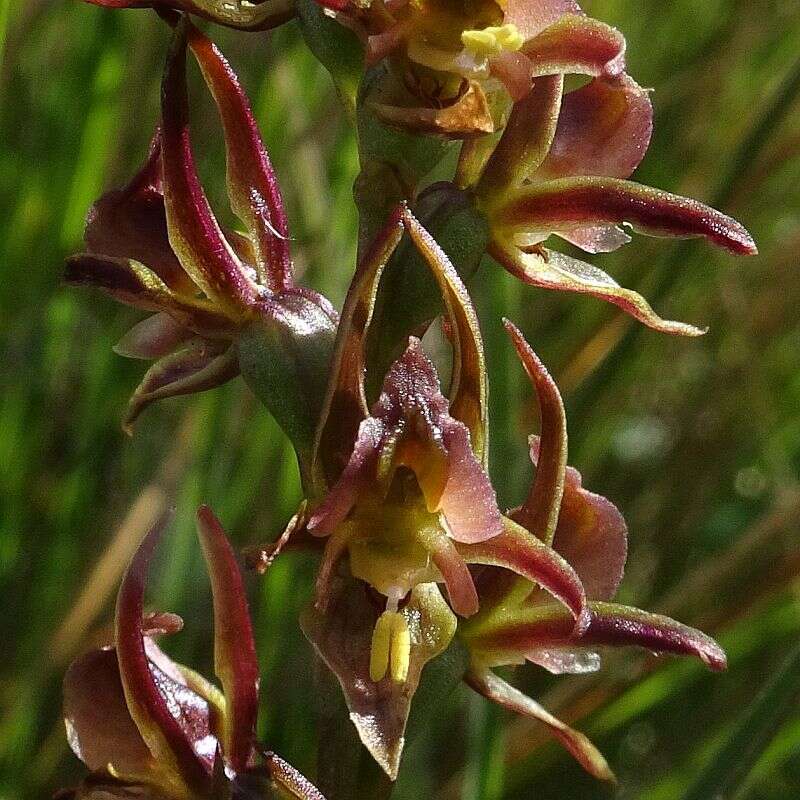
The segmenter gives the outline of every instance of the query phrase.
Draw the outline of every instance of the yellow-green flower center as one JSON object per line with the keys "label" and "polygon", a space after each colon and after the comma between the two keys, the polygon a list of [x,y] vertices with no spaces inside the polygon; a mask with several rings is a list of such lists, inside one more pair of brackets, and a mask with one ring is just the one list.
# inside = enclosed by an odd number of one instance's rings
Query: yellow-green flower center
{"label": "yellow-green flower center", "polygon": [[505,24],[500,26],[493,26],[478,30],[466,30],[461,35],[461,39],[464,46],[469,52],[477,58],[485,58],[497,55],[506,51],[518,51],[525,41],[515,24]]}

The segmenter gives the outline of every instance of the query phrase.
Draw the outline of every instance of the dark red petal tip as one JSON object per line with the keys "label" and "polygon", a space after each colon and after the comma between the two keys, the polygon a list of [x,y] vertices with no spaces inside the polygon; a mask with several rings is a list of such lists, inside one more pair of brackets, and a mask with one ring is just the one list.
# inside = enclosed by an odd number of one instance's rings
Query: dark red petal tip
{"label": "dark red petal tip", "polygon": [[241,573],[233,550],[219,521],[208,506],[203,505],[197,512],[198,533],[211,582],[214,606],[215,646],[215,670],[222,683],[226,701],[225,735],[224,739],[226,759],[237,773],[246,769],[252,751],[258,707],[259,671],[248,606]]}
{"label": "dark red petal tip", "polygon": [[163,516],[148,533],[133,558],[124,577],[117,597],[116,616],[116,649],[122,683],[131,716],[154,757],[176,772],[176,778],[183,781],[191,790],[201,793],[207,790],[209,777],[179,722],[173,715],[158,685],[146,653],[142,625],[146,581],[153,553],[173,515],[169,512]]}

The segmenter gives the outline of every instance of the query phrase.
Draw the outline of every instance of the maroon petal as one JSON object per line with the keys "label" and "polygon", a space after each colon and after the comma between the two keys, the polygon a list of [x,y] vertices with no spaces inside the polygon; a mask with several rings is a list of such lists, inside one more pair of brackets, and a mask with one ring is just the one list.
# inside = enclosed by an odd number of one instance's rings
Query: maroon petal
{"label": "maroon petal", "polygon": [[90,208],[84,235],[87,249],[94,254],[117,258],[131,259],[146,265],[172,290],[182,293],[196,293],[196,288],[180,264],[169,243],[162,185],[160,132],[156,131],[147,161],[128,185],[121,189],[107,192]]}
{"label": "maroon petal", "polygon": [[415,246],[426,262],[439,286],[453,331],[453,376],[451,382],[449,414],[455,419],[463,423],[469,431],[472,449],[481,463],[485,462],[488,420],[486,374],[483,346],[476,314],[470,297],[457,271],[437,242],[408,209],[403,207],[403,222]]}
{"label": "maroon petal", "polygon": [[109,648],[90,652],[76,659],[69,668],[64,679],[64,716],[69,744],[76,756],[92,771],[107,770],[111,764],[115,774],[124,780],[152,780],[157,774],[157,765],[140,734],[128,710],[122,685],[115,650]]}
{"label": "maroon petal", "polygon": [[432,560],[442,576],[446,587],[452,609],[460,616],[469,617],[478,612],[479,600],[474,581],[468,567],[451,538],[443,531],[427,528],[420,532],[420,539],[431,555]]}
{"label": "maroon petal", "polygon": [[511,338],[528,376],[534,386],[539,404],[541,423],[541,444],[535,479],[528,497],[519,510],[513,514],[514,520],[547,544],[552,544],[564,490],[564,479],[567,460],[567,438],[566,417],[562,399],[555,383],[544,365],[525,340],[520,331],[510,321],[505,320],[504,325]]}
{"label": "maroon petal", "polygon": [[438,503],[430,510],[440,511],[446,519],[449,534],[454,541],[466,543],[476,543],[501,534],[503,530],[502,518],[498,507],[496,495],[488,476],[473,451],[468,430],[462,423],[450,421],[442,429],[443,444],[447,452],[447,479]]}
{"label": "maroon petal", "polygon": [[515,24],[525,40],[532,38],[567,14],[581,14],[582,12],[576,0],[515,0],[507,0],[504,20],[505,24]]}
{"label": "maroon petal", "polygon": [[375,476],[376,463],[384,435],[384,427],[381,421],[372,416],[363,421],[359,427],[358,436],[350,459],[336,484],[310,517],[307,528],[314,535],[320,536],[332,534],[344,520],[354,505],[358,494]]}
{"label": "maroon petal", "polygon": [[525,97],[514,104],[503,134],[488,163],[476,190],[480,197],[490,199],[504,194],[522,185],[523,181],[535,174],[550,150],[557,128],[561,104],[564,81],[563,75],[552,75],[537,79]]}
{"label": "maroon petal", "polygon": [[634,291],[621,287],[608,275],[596,267],[560,253],[542,248],[539,252],[529,253],[496,239],[490,244],[489,253],[510,272],[528,284],[545,288],[588,294],[616,305],[644,324],[658,331],[678,335],[696,336],[703,335],[704,331],[689,324],[665,320],[658,316],[644,298]]}
{"label": "maroon petal", "polygon": [[411,645],[408,673],[405,682],[397,682],[388,676],[377,682],[371,680],[369,666],[373,631],[380,612],[365,597],[363,584],[357,581],[336,579],[329,604],[323,613],[309,608],[300,620],[303,630],[319,655],[339,680],[354,724],[363,743],[391,779],[396,778],[405,741],[405,729],[411,702],[425,664],[444,651],[455,633],[456,620],[435,584],[421,584],[414,588],[408,603],[402,611],[409,628]]}
{"label": "maroon petal", "polygon": [[[192,791],[202,794],[208,789],[209,773],[197,754],[187,733],[190,729],[181,706],[174,702],[170,705],[162,692],[170,690],[168,677],[159,669],[152,666],[148,657],[142,632],[143,603],[146,580],[152,556],[169,518],[162,518],[147,535],[129,565],[119,591],[116,609],[116,649],[121,680],[130,714],[154,758]],[[208,729],[208,718],[202,720],[202,708],[194,708],[190,721],[195,729]]]}
{"label": "maroon petal", "polygon": [[597,223],[629,224],[638,231],[656,236],[691,237],[705,237],[717,245],[738,255],[754,255],[757,251],[755,244],[747,231],[735,220],[699,202],[624,180],[594,177],[575,177],[551,181],[522,190],[497,212],[497,219],[511,230],[546,233]]}
{"label": "maroon petal", "polygon": [[690,655],[697,657],[712,671],[723,671],[727,665],[727,658],[721,647],[711,638],[699,631],[664,616],[653,614],[634,608],[615,604],[598,602],[591,604],[591,622],[583,640],[588,644],[623,646],[636,645],[658,654]]}
{"label": "maroon petal", "polygon": [[573,628],[577,632],[583,631],[588,623],[587,602],[585,592],[578,576],[570,565],[555,551],[526,530],[509,519],[504,518],[505,529],[502,534],[477,544],[458,544],[458,551],[466,562],[501,567],[516,573],[544,588],[567,607],[575,620]]}
{"label": "maroon petal", "polygon": [[553,734],[581,765],[585,770],[598,779],[609,781],[616,781],[614,776],[603,756],[585,735],[571,728],[548,712],[545,708],[488,670],[475,669],[467,675],[466,682],[479,694],[509,710],[537,720],[545,724]]}
{"label": "maroon petal", "polygon": [[194,342],[186,347],[157,361],[148,371],[129,402],[128,409],[122,426],[130,435],[133,424],[144,409],[157,400],[205,391],[219,386],[236,377],[239,371],[237,355],[233,346],[221,352],[207,343]]}
{"label": "maroon petal", "polygon": [[281,291],[292,286],[292,266],[289,253],[289,231],[278,182],[263,143],[247,97],[234,71],[214,43],[193,27],[189,26],[189,43],[216,103],[224,127],[227,158],[228,188],[233,210],[246,225],[255,246],[257,270],[262,281],[271,291]]}
{"label": "maroon petal", "polygon": [[223,336],[233,331],[233,323],[205,300],[173,292],[156,273],[136,261],[124,258],[115,258],[85,253],[70,257],[66,262],[65,279],[71,285],[92,287],[101,290],[120,302],[153,311],[165,311],[180,325],[209,336]]}
{"label": "maroon petal", "polygon": [[[607,600],[613,597],[622,579],[627,555],[627,527],[624,518],[615,505],[605,498],[584,489],[580,473],[575,468],[567,467],[563,498],[553,545],[556,550],[573,566],[580,577],[588,596],[593,600]],[[532,444],[532,456],[535,464],[540,447],[535,440]]]}
{"label": "maroon petal", "polygon": [[697,657],[712,670],[719,671],[726,668],[726,658],[724,652],[715,641],[701,632],[669,618],[622,605],[600,602],[589,602],[588,626],[582,635],[573,634],[572,619],[560,608],[550,603],[543,603],[537,596],[536,601],[515,611],[497,624],[484,624],[477,627],[470,641],[471,647],[480,652],[485,662],[491,664],[516,663],[522,658],[541,650],[561,647],[626,646],[637,646],[657,654],[689,655]]}
{"label": "maroon petal", "polygon": [[194,281],[209,297],[236,316],[244,316],[260,298],[258,287],[225,238],[207,200],[198,177],[190,144],[186,79],[186,23],[182,21],[178,24],[168,59],[162,87],[162,136],[165,200],[170,242],[177,256]]}
{"label": "maroon petal", "polygon": [[146,318],[132,328],[114,347],[114,351],[119,355],[130,358],[149,360],[157,359],[167,355],[194,335],[191,331],[179,323],[171,316],[163,311]]}
{"label": "maroon petal", "polygon": [[610,75],[620,74],[625,66],[624,58],[626,45],[623,35],[611,26],[586,16],[569,14],[565,16],[525,43],[521,52],[529,59],[532,76],[561,74]]}
{"label": "maroon petal", "polygon": [[259,671],[248,606],[241,574],[236,558],[219,521],[207,506],[202,506],[197,513],[198,532],[212,586],[214,607],[215,671],[222,683],[225,699],[224,756],[235,772],[245,771],[252,752],[258,706]]}
{"label": "maroon petal", "polygon": [[626,74],[613,78],[599,78],[564,96],[557,127],[548,156],[536,174],[537,181],[573,176],[588,175],[628,178],[640,163],[649,145],[653,126],[653,112],[649,94]]}

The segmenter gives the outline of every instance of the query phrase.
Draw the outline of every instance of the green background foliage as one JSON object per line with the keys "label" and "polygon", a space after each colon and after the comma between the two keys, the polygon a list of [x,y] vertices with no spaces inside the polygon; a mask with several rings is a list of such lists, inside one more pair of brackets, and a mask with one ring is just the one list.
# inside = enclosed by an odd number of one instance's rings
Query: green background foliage
{"label": "green background foliage", "polygon": [[[502,314],[518,322],[561,384],[568,407],[572,463],[583,471],[586,486],[611,498],[625,512],[630,528],[630,560],[620,600],[670,614],[717,636],[729,652],[730,670],[714,677],[697,665],[627,652],[610,654],[600,675],[553,679],[530,667],[517,671],[517,683],[593,737],[621,778],[615,790],[594,783],[533,724],[499,712],[465,690],[440,703],[430,727],[408,750],[395,797],[479,800],[707,797],[707,786],[725,788],[724,797],[781,800],[800,796],[799,658],[785,661],[779,684],[753,703],[800,636],[798,520],[800,516],[800,327],[800,127],[800,2],[796,0],[586,0],[586,10],[627,33],[631,74],[655,91],[656,133],[638,180],[716,204],[745,222],[760,244],[759,258],[737,261],[706,246],[643,239],[597,261],[624,284],[642,291],[662,315],[711,326],[702,340],[673,340],[638,327],[597,301],[522,287],[488,262],[472,282],[490,355],[493,475],[503,504],[519,502],[530,474],[524,438],[537,424],[530,392],[499,323]],[[60,680],[71,657],[106,637],[120,571],[157,508],[174,502],[178,514],[154,574],[152,602],[186,617],[186,629],[167,646],[178,658],[211,673],[210,598],[192,525],[199,502],[212,504],[238,546],[274,539],[291,514],[300,495],[296,467],[285,439],[240,381],[205,395],[160,403],[145,413],[130,441],[118,423],[144,365],[115,356],[110,348],[140,315],[96,295],[62,286],[63,257],[79,248],[85,211],[103,189],[125,182],[144,155],[157,112],[159,76],[169,34],[150,12],[108,12],[71,0],[0,1],[0,300],[2,304],[0,396],[0,626],[0,799],[42,798],[77,778],[81,766],[68,750],[60,715]],[[313,61],[293,24],[269,35],[213,31],[249,90],[285,193],[301,279],[340,302],[353,269],[357,223],[351,194],[358,163],[352,128],[324,69]],[[296,624],[315,571],[309,556],[289,554],[249,585],[263,671],[261,731],[266,742],[298,767],[313,774],[315,717],[312,655]],[[194,132],[201,171],[217,208],[225,209],[222,143],[216,119],[193,74]]]}

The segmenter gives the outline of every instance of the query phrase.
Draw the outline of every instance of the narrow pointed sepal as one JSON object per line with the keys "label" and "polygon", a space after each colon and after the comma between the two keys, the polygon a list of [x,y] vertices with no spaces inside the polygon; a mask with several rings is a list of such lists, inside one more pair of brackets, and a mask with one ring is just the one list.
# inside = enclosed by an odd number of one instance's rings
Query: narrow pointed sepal
{"label": "narrow pointed sepal", "polygon": [[450,395],[450,415],[465,425],[469,432],[472,450],[480,463],[484,463],[488,446],[488,409],[485,358],[477,316],[466,288],[458,272],[439,244],[408,209],[403,208],[403,222],[414,245],[425,261],[438,284],[452,328],[454,353],[453,360],[454,367]]}
{"label": "narrow pointed sepal", "polygon": [[465,679],[470,687],[491,701],[515,713],[523,715],[543,723],[589,774],[601,780],[615,782],[615,777],[604,757],[584,734],[571,728],[554,716],[538,703],[509,684],[490,671],[474,667],[467,675]]}
{"label": "narrow pointed sepal", "polygon": [[713,639],[702,632],[664,616],[617,604],[593,602],[591,606],[591,621],[585,636],[586,644],[611,645],[634,645],[658,654],[689,655],[697,658],[713,671],[721,671],[727,668],[727,658],[724,651]]}
{"label": "narrow pointed sepal", "polygon": [[190,142],[186,74],[187,21],[183,20],[177,25],[167,62],[162,85],[162,134],[164,195],[170,244],[183,267],[205,294],[235,318],[244,318],[261,297],[259,287],[224,235],[213,213],[198,176]]}
{"label": "narrow pointed sepal", "polygon": [[522,189],[496,212],[498,224],[504,226],[512,237],[523,233],[527,237],[568,230],[582,225],[602,223],[628,224],[636,231],[650,235],[682,238],[703,237],[720,247],[738,255],[756,255],[757,249],[751,236],[742,225],[732,218],[697,201],[621,179],[589,176],[577,176],[557,179]]}
{"label": "narrow pointed sepal", "polygon": [[248,99],[235,73],[216,45],[193,26],[188,26],[189,45],[199,64],[217,107],[223,125],[227,159],[227,177],[228,191],[233,210],[247,227],[255,249],[255,265],[262,283],[272,292],[288,289],[292,284],[292,267],[289,251],[289,231],[278,182],[262,140]]}
{"label": "narrow pointed sepal", "polygon": [[601,602],[590,602],[587,616],[588,624],[583,633],[576,636],[572,618],[561,608],[534,595],[533,600],[502,619],[491,620],[474,628],[470,633],[471,648],[481,653],[482,662],[494,665],[519,662],[523,658],[531,657],[535,661],[539,652],[562,648],[591,648],[599,646],[637,646],[656,654],[688,655],[696,657],[714,672],[724,670],[726,666],[726,654],[713,639],[697,630],[664,616],[617,604]]}
{"label": "narrow pointed sepal", "polygon": [[222,683],[225,699],[224,754],[234,771],[241,772],[245,770],[252,752],[258,706],[259,671],[248,606],[240,570],[231,546],[219,521],[207,506],[202,506],[197,513],[198,533],[212,587],[214,611],[215,671]]}
{"label": "narrow pointed sepal", "polygon": [[535,252],[525,252],[519,248],[495,240],[488,251],[501,265],[526,283],[537,287],[587,294],[615,305],[640,322],[659,332],[687,336],[702,336],[706,331],[687,323],[666,320],[657,315],[648,302],[637,292],[620,286],[612,277],[595,266],[555,251],[542,248]]}
{"label": "narrow pointed sepal", "polygon": [[458,544],[458,552],[467,563],[490,565],[512,571],[540,586],[564,604],[574,619],[573,629],[577,635],[585,630],[589,622],[586,594],[579,578],[575,571],[558,553],[535,536],[508,518],[503,518],[504,528],[502,534],[476,544]]}
{"label": "narrow pointed sepal", "polygon": [[81,253],[66,259],[65,281],[74,286],[86,286],[100,290],[120,302],[147,310],[168,313],[178,324],[196,332],[211,336],[229,335],[233,328],[231,321],[204,299],[173,291],[156,272],[135,260],[88,253]]}
{"label": "narrow pointed sepal", "polygon": [[557,386],[544,365],[516,327],[509,320],[504,320],[504,325],[512,341],[525,370],[535,389],[540,411],[541,429],[539,457],[536,462],[537,472],[528,497],[521,507],[513,515],[514,520],[547,544],[552,544],[558,522],[564,489],[564,479],[567,461],[567,433],[565,409]]}
{"label": "narrow pointed sepal", "polygon": [[117,599],[115,626],[116,650],[121,680],[128,708],[139,732],[156,761],[170,773],[176,789],[203,794],[208,790],[210,782],[209,773],[195,750],[184,726],[191,725],[192,732],[201,741],[208,732],[208,711],[195,708],[192,715],[183,716],[180,703],[174,695],[170,704],[161,692],[171,689],[173,683],[166,672],[153,664],[148,656],[142,625],[145,589],[150,563],[155,549],[169,521],[170,516],[165,516],[150,530],[134,556],[123,579]]}
{"label": "narrow pointed sepal", "polygon": [[205,391],[222,385],[238,375],[239,369],[236,351],[233,346],[221,350],[201,341],[192,341],[184,347],[164,357],[151,366],[130,400],[123,427],[128,434],[132,433],[133,424],[139,416],[149,405],[158,400]]}

